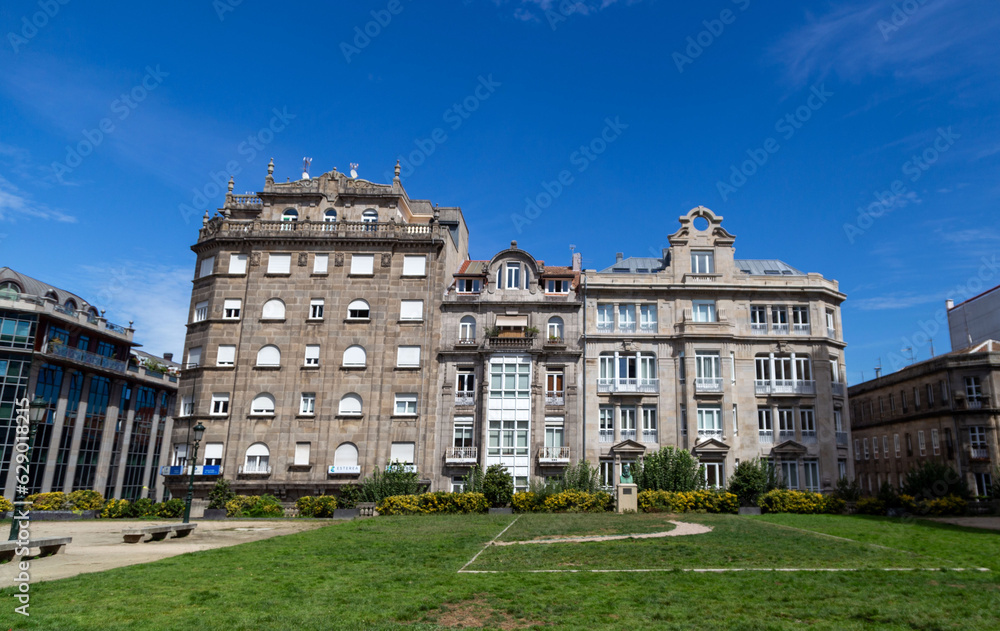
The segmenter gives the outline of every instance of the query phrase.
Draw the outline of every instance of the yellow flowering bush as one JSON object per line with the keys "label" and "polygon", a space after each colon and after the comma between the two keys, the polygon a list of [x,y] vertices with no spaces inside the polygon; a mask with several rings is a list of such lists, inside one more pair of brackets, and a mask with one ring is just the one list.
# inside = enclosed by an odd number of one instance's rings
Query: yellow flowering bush
{"label": "yellow flowering bush", "polygon": [[732,493],[704,490],[677,492],[658,490],[648,490],[639,492],[638,499],[639,510],[643,512],[667,512],[680,513],[692,511],[703,511],[711,513],[737,513],[739,504],[737,496]]}
{"label": "yellow flowering bush", "polygon": [[65,493],[61,492],[51,492],[31,495],[24,499],[31,502],[31,510],[36,511],[51,511],[62,510],[68,508],[68,499]]}
{"label": "yellow flowering bush", "polygon": [[542,498],[536,493],[529,491],[513,494],[511,501],[512,506],[515,511],[520,513],[533,512],[537,512],[542,510]]}
{"label": "yellow flowering bush", "polygon": [[843,501],[834,497],[812,492],[781,489],[775,489],[760,496],[758,503],[764,512],[779,513],[817,514],[835,512],[841,512],[846,505]]}
{"label": "yellow flowering bush", "polygon": [[548,496],[543,502],[542,509],[547,512],[605,512],[611,509],[612,499],[608,493],[601,491],[593,493],[575,490],[568,490]]}
{"label": "yellow flowering bush", "polygon": [[284,517],[284,509],[280,502],[273,496],[265,494],[261,496],[255,496],[237,495],[226,503],[227,517],[250,517],[261,518]]}
{"label": "yellow flowering bush", "polygon": [[5,512],[13,510],[13,503],[9,500],[1,496],[0,497],[0,512]]}
{"label": "yellow flowering bush", "polygon": [[489,505],[484,494],[480,493],[458,493],[436,492],[417,495],[398,495],[385,498],[377,504],[376,509],[380,515],[402,515],[448,513],[486,513]]}
{"label": "yellow flowering bush", "polygon": [[927,500],[924,500],[918,503],[916,513],[922,515],[940,516],[961,515],[965,513],[967,508],[967,501],[955,495],[949,495],[944,497]]}
{"label": "yellow flowering bush", "polygon": [[306,496],[299,498],[296,502],[296,506],[299,511],[299,515],[303,517],[333,517],[333,512],[337,507],[336,496]]}
{"label": "yellow flowering bush", "polygon": [[97,491],[89,490],[78,490],[70,493],[67,498],[69,506],[74,510],[102,510],[105,501],[103,495]]}
{"label": "yellow flowering bush", "polygon": [[120,499],[111,499],[106,502],[101,513],[101,518],[123,518],[128,516],[130,512],[130,503],[128,500]]}
{"label": "yellow flowering bush", "polygon": [[860,514],[875,515],[885,515],[886,509],[884,502],[876,497],[861,497],[856,504],[856,512]]}

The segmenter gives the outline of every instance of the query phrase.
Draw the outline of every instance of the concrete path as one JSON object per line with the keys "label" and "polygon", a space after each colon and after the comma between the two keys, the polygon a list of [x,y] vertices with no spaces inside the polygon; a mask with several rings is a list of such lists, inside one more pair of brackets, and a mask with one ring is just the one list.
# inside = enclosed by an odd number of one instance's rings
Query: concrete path
{"label": "concrete path", "polygon": [[932,518],[930,520],[966,527],[994,530],[1000,530],[1000,517],[992,516],[980,516],[978,517],[954,517]]}
{"label": "concrete path", "polygon": [[535,544],[545,544],[575,542],[593,542],[632,539],[645,539],[703,534],[711,532],[712,528],[699,524],[668,520],[677,527],[670,531],[653,533],[639,534],[592,536],[570,537],[503,542],[493,540],[492,545],[501,546]]}
{"label": "concrete path", "polygon": [[[40,521],[31,523],[31,533],[34,538],[71,536],[74,540],[57,555],[30,560],[30,574],[32,583],[69,577],[84,573],[97,572],[119,567],[159,560],[185,553],[230,546],[313,529],[336,522],[305,520],[243,520],[195,521],[198,525],[194,532],[187,537],[178,539],[173,537],[157,542],[125,544],[121,533],[123,529],[177,523],[181,520],[144,521],[118,520],[79,520],[75,521]],[[0,565],[0,587],[10,587],[18,572],[16,561]]]}

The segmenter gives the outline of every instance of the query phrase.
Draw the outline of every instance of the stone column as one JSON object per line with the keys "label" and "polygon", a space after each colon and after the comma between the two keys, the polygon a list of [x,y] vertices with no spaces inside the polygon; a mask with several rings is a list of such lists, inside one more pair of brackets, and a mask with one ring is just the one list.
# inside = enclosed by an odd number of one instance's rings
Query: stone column
{"label": "stone column", "polygon": [[150,471],[155,452],[156,442],[156,436],[159,424],[160,416],[159,412],[160,408],[159,403],[162,397],[162,391],[157,390],[154,394],[154,413],[151,425],[146,457],[145,463],[143,471],[142,486],[148,489],[150,478]]}
{"label": "stone column", "polygon": [[114,439],[116,432],[122,390],[126,383],[122,380],[113,380],[105,419],[94,484],[94,490],[103,493],[108,481],[108,476],[113,453]]}
{"label": "stone column", "polygon": [[122,437],[118,469],[116,473],[115,488],[113,492],[113,497],[120,498],[121,496],[131,439],[131,434],[134,420],[136,403],[137,391],[133,388],[132,399],[126,417],[126,422]]}
{"label": "stone column", "polygon": [[[161,467],[168,458],[172,457],[170,450],[172,442],[173,416],[168,414],[164,420],[164,435],[162,441],[160,452],[160,459],[159,463]],[[164,484],[157,485],[155,501],[162,501],[164,489]],[[159,471],[152,471],[153,476],[159,475]]]}
{"label": "stone column", "polygon": [[41,492],[51,492],[57,457],[65,420],[66,411],[68,406],[68,395],[73,376],[78,371],[72,370],[63,370],[62,382],[50,434],[50,445],[47,453],[46,462],[41,488]]}
{"label": "stone column", "polygon": [[64,492],[68,493],[72,491],[76,468],[79,457],[79,452],[86,415],[89,397],[89,390],[91,385],[93,374],[86,373],[83,379],[81,393],[81,399],[78,408],[69,453],[67,457],[67,467],[63,487]]}

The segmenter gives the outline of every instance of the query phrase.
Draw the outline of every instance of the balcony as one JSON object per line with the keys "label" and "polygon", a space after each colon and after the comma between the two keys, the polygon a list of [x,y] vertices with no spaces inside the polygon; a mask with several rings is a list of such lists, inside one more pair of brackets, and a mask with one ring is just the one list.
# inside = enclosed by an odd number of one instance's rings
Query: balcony
{"label": "balcony", "polygon": [[532,348],[534,343],[535,337],[491,337],[487,338],[489,347],[495,350],[527,350]]}
{"label": "balcony", "polygon": [[456,392],[455,403],[456,406],[471,406],[475,405],[475,398],[473,392],[463,391]]}
{"label": "balcony", "polygon": [[773,435],[773,430],[758,430],[758,442],[761,444],[772,444],[774,440]]}
{"label": "balcony", "polygon": [[697,432],[698,440],[700,441],[707,440],[711,439],[722,440],[723,436],[723,431],[720,429],[698,429]]}
{"label": "balcony", "polygon": [[620,432],[620,440],[624,441],[625,440],[636,440],[636,429],[621,429]]}
{"label": "balcony", "polygon": [[49,342],[43,351],[52,355],[110,371],[121,373],[125,372],[127,367],[127,362],[107,357],[94,353],[69,346],[65,344],[53,344]]}
{"label": "balcony", "polygon": [[613,325],[610,323],[598,323],[596,326],[596,333],[611,333],[613,330]]}
{"label": "balcony", "polygon": [[[184,465],[176,465],[174,466],[160,466],[160,475],[167,476],[191,476],[191,467]],[[223,469],[221,465],[205,465],[194,467],[194,476],[215,476],[222,475]]]}
{"label": "balcony", "polygon": [[646,393],[659,394],[659,379],[645,379],[627,378],[623,379],[605,378],[598,378],[597,383],[599,393]]}
{"label": "balcony", "polygon": [[450,447],[445,450],[445,460],[446,464],[455,465],[472,465],[477,463],[478,447]]}
{"label": "balcony", "polygon": [[293,222],[250,220],[236,220],[216,217],[200,230],[199,241],[211,238],[242,238],[295,237],[375,239],[418,240],[429,240],[440,237],[440,224],[411,224],[391,222],[351,222],[347,221],[331,222],[297,221]]}
{"label": "balcony", "polygon": [[658,443],[658,433],[656,429],[652,430],[643,430],[642,435],[642,443]]}
{"label": "balcony", "polygon": [[272,468],[268,465],[249,465],[245,464],[240,466],[238,470],[238,474],[243,476],[264,477],[270,476],[272,472]]}
{"label": "balcony", "polygon": [[967,409],[976,409],[974,410],[982,409],[983,405],[982,400],[978,398],[969,398],[966,405]]}
{"label": "balcony", "polygon": [[832,394],[839,397],[843,398],[846,394],[846,388],[845,384],[835,382],[831,384]]}
{"label": "balcony", "polygon": [[455,342],[455,346],[458,348],[475,348],[477,345],[477,341],[475,337],[470,337],[464,336],[458,338]]}
{"label": "balcony", "polygon": [[561,336],[550,336],[546,338],[545,337],[543,345],[547,348],[565,348],[566,344],[565,338]]}
{"label": "balcony", "polygon": [[817,434],[816,430],[802,430],[801,437],[803,443],[817,443]]}
{"label": "balcony", "polygon": [[539,453],[537,462],[541,465],[564,465],[569,463],[570,459],[570,447],[561,446],[559,447],[543,447]]}
{"label": "balcony", "polygon": [[848,446],[848,433],[843,431],[836,431],[836,444],[839,446]]}
{"label": "balcony", "polygon": [[545,404],[552,406],[563,406],[565,403],[564,391],[546,391],[545,398]]}
{"label": "balcony", "polygon": [[780,443],[787,440],[795,440],[795,430],[779,430],[778,434],[778,439]]}
{"label": "balcony", "polygon": [[636,333],[636,325],[633,321],[632,323],[619,323],[618,330],[619,333]]}
{"label": "balcony", "polygon": [[990,456],[988,447],[982,446],[984,447],[970,447],[970,459],[974,460],[985,461],[990,460]]}
{"label": "balcony", "polygon": [[609,444],[614,442],[614,434],[613,430],[609,429],[599,429],[599,443],[607,443]]}
{"label": "balcony", "polygon": [[772,394],[776,395],[789,394],[796,394],[815,395],[815,381],[809,380],[776,380],[772,381],[764,380],[755,380],[755,394],[762,395]]}
{"label": "balcony", "polygon": [[797,335],[811,335],[811,328],[809,324],[793,324],[792,327],[793,333]]}
{"label": "balcony", "polygon": [[827,337],[834,339],[836,339],[835,329],[827,327],[829,328],[826,329],[827,333]]}
{"label": "balcony", "polygon": [[783,324],[779,323],[773,323],[771,327],[772,333],[780,335],[787,335],[789,332],[789,326],[787,323]]}
{"label": "balcony", "polygon": [[751,333],[755,335],[768,335],[768,328],[766,323],[751,323]]}
{"label": "balcony", "polygon": [[394,471],[399,471],[409,473],[417,473],[417,469],[415,464],[394,463],[386,465],[385,471],[389,472]]}
{"label": "balcony", "polygon": [[695,380],[695,393],[723,393],[723,382],[722,378],[702,377],[697,377]]}

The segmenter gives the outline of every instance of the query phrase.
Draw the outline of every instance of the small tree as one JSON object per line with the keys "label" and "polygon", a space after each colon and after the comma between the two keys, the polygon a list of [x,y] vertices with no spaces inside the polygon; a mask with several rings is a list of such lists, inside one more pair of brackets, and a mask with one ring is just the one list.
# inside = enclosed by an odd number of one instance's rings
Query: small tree
{"label": "small tree", "polygon": [[387,497],[402,495],[413,495],[419,493],[422,488],[419,479],[419,475],[414,471],[409,471],[407,467],[401,463],[395,462],[386,467],[384,472],[376,468],[373,472],[372,477],[364,479],[361,484],[359,501],[372,502],[378,502]]}
{"label": "small tree", "polygon": [[769,491],[781,487],[774,468],[769,462],[757,458],[740,462],[736,467],[729,482],[728,491],[736,495],[741,506],[757,506],[759,496]]}
{"label": "small tree", "polygon": [[229,481],[220,478],[208,495],[209,502],[208,509],[225,509],[227,503],[237,495],[231,489]]}
{"label": "small tree", "polygon": [[657,452],[652,453],[634,467],[633,478],[639,490],[659,490],[683,492],[705,488],[705,469],[689,451],[672,447],[663,447]]}
{"label": "small tree", "polygon": [[575,490],[592,493],[599,489],[599,470],[591,465],[588,460],[580,460],[576,464],[567,467],[560,482],[560,490]]}
{"label": "small tree", "polygon": [[483,493],[484,476],[484,471],[477,463],[470,469],[468,473],[463,479],[465,492]]}
{"label": "small tree", "polygon": [[483,492],[491,507],[496,508],[506,507],[510,502],[513,495],[513,479],[505,466],[500,464],[494,464],[487,468],[483,480]]}
{"label": "small tree", "polygon": [[834,496],[847,502],[857,502],[860,498],[862,494],[862,490],[860,484],[856,478],[853,482],[844,477],[838,479],[836,487],[833,492]]}
{"label": "small tree", "polygon": [[903,493],[919,499],[933,499],[953,495],[966,499],[970,497],[970,491],[962,478],[948,465],[937,462],[929,461],[912,469],[907,473],[903,483]]}

